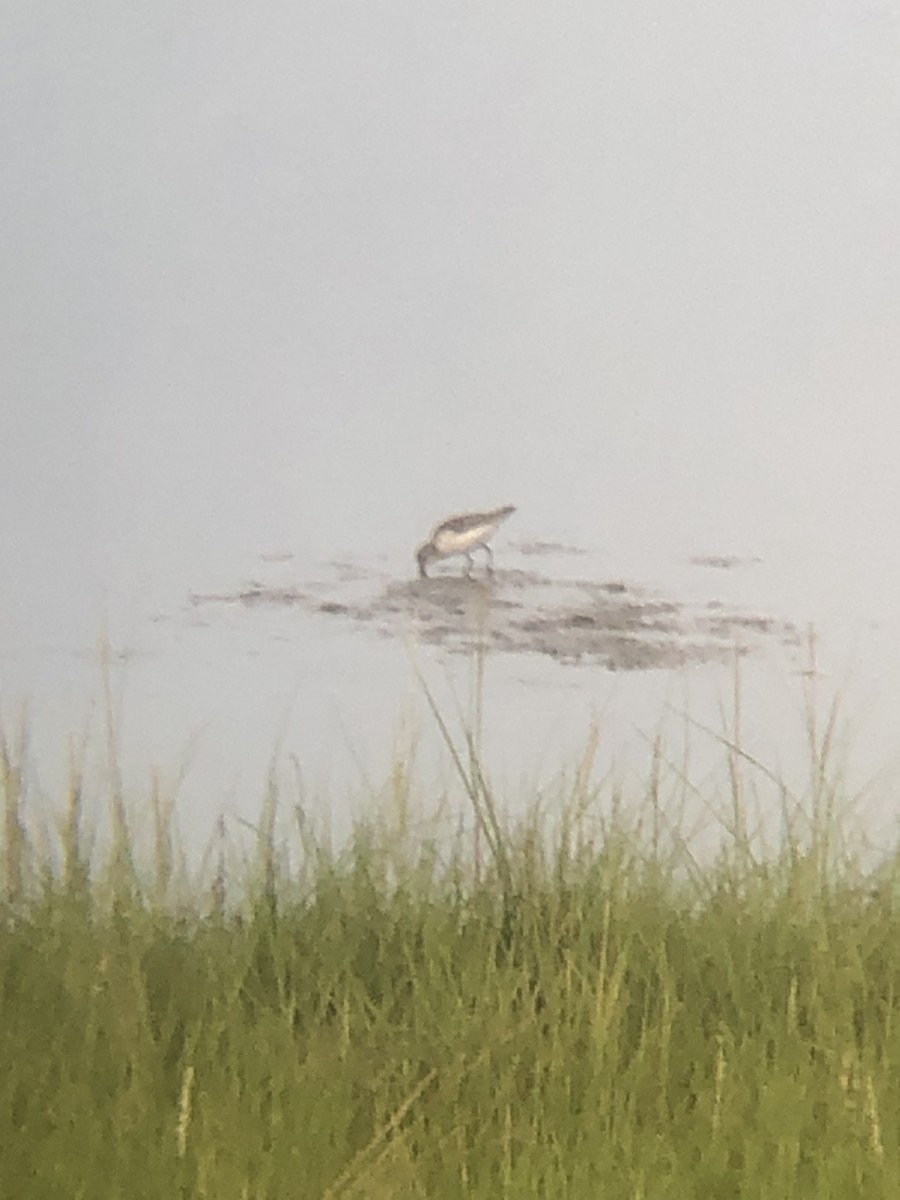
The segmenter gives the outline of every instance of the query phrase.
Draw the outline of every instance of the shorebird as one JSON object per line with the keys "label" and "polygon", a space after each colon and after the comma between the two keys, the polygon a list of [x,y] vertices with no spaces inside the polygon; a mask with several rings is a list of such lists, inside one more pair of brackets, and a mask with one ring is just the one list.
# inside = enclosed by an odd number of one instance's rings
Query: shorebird
{"label": "shorebird", "polygon": [[501,523],[515,511],[515,506],[509,505],[486,512],[467,513],[450,517],[435,527],[429,540],[416,551],[420,577],[427,578],[426,566],[430,561],[463,554],[467,560],[467,575],[474,565],[471,551],[477,548],[483,548],[488,554],[487,571],[493,570],[493,554],[487,542]]}

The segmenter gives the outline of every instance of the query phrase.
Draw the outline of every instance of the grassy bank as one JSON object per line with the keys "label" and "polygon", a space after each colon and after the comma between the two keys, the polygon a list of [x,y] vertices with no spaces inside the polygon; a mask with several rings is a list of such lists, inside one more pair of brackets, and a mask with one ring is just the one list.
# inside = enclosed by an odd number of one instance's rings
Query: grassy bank
{"label": "grassy bank", "polygon": [[[842,850],[839,809],[817,764],[802,836],[795,821],[771,854],[752,853],[742,823],[734,755],[726,749],[732,792],[717,799],[725,821],[718,854],[700,867],[675,826],[658,822],[659,780],[649,779],[636,806],[608,803],[600,826],[587,819],[603,798],[577,769],[552,828],[535,811],[516,822],[502,821],[475,761],[461,754],[458,766],[480,833],[413,839],[389,812],[358,827],[349,845],[333,853],[302,827],[297,833],[300,867],[283,871],[274,833],[274,796],[263,806],[255,858],[234,874],[214,848],[207,875],[186,891],[171,844],[168,808],[157,799],[155,853],[138,863],[122,796],[111,797],[112,836],[101,858],[88,859],[78,780],[61,810],[54,841],[34,831],[15,753],[3,753],[5,820],[0,951],[0,1195],[11,1198],[277,1198],[523,1197],[574,1198],[895,1197],[900,1195],[900,918],[895,857],[890,850],[864,872]],[[393,791],[409,786],[399,767]]]}

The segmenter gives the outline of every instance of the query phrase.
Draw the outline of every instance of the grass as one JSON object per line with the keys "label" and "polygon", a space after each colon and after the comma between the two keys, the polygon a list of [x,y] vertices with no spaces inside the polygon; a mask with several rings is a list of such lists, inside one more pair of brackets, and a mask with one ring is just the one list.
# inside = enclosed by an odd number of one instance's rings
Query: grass
{"label": "grass", "polygon": [[111,833],[101,852],[87,835],[84,812],[97,807],[77,769],[54,831],[41,833],[24,784],[24,740],[7,738],[0,755],[4,808],[0,916],[0,1196],[4,1198],[265,1198],[546,1197],[558,1200],[772,1197],[895,1197],[900,1195],[900,875],[893,847],[863,868],[851,854],[828,752],[835,735],[834,713],[821,727],[811,723],[810,793],[796,799],[781,788],[782,837],[765,852],[752,839],[747,774],[757,771],[733,739],[722,738],[726,785],[704,801],[721,816],[717,851],[696,859],[664,783],[693,786],[659,754],[635,804],[591,773],[590,753],[569,773],[551,821],[537,805],[515,821],[503,818],[480,765],[476,737],[455,737],[439,719],[476,824],[431,837],[413,836],[414,784],[399,763],[381,813],[357,825],[348,845],[333,851],[304,824],[297,827],[298,864],[288,871],[276,831],[277,790],[269,790],[256,830],[256,854],[235,869],[221,828],[202,876],[190,877],[172,842],[172,802],[152,793],[153,851],[139,863],[118,772],[107,800]]}

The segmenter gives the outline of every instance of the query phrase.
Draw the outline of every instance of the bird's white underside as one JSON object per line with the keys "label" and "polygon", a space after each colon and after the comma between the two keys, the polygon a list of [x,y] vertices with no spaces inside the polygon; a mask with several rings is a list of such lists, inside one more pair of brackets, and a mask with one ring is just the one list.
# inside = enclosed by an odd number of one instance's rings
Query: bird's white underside
{"label": "bird's white underside", "polygon": [[475,526],[462,532],[447,530],[441,530],[435,533],[433,540],[434,549],[440,554],[446,556],[463,553],[472,547],[478,545],[494,531],[496,523],[492,522]]}

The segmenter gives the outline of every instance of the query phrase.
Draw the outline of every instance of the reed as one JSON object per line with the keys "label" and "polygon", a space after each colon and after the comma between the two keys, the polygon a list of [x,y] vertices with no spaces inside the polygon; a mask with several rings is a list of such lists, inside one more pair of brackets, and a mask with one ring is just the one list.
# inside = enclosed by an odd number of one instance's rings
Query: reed
{"label": "reed", "polygon": [[[151,791],[153,845],[141,859],[119,773],[105,799],[113,836],[98,841],[85,826],[85,813],[103,807],[75,764],[52,844],[37,835],[29,806],[26,726],[0,743],[4,818],[0,936],[0,1130],[2,1195],[35,1197],[366,1197],[776,1197],[900,1196],[900,918],[896,848],[863,865],[851,852],[835,750],[837,717],[810,726],[810,790],[799,797],[782,788],[784,837],[764,852],[754,839],[747,773],[756,769],[732,726],[722,734],[724,786],[705,805],[720,816],[718,850],[704,859],[678,817],[685,776],[659,752],[632,796],[615,780],[594,778],[592,746],[564,773],[557,798],[522,803],[515,819],[503,814],[480,757],[477,728],[454,727],[429,700],[474,821],[451,818],[425,836],[411,814],[428,809],[409,762],[398,761],[385,788],[382,809],[357,823],[345,846],[332,848],[271,779],[252,830],[255,850],[242,861],[221,822],[202,868],[191,875],[174,831],[174,804],[157,783]],[[298,814],[294,847],[282,845],[278,812]]]}

